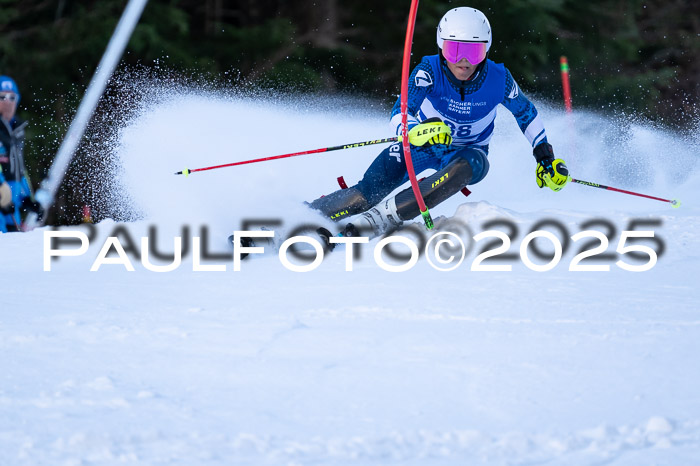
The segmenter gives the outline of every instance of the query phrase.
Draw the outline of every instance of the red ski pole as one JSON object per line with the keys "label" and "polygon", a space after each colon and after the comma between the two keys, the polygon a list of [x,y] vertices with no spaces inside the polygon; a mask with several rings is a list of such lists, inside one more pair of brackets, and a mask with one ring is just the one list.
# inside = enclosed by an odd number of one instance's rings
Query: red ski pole
{"label": "red ski pole", "polygon": [[[419,0],[412,0],[406,34],[405,40],[402,70],[402,78],[400,104],[402,119],[402,141],[409,141],[408,134],[407,122],[408,106],[407,102],[408,96],[408,83],[410,71],[410,62],[412,43]],[[413,165],[411,155],[410,144],[403,144],[406,167],[413,192],[423,219],[427,229],[431,230],[435,226],[421,193]]]}
{"label": "red ski pole", "polygon": [[400,137],[392,137],[381,139],[361,142],[311,150],[255,159],[242,161],[219,165],[192,169],[185,168],[184,170],[174,173],[177,175],[183,174],[187,176],[191,173],[228,167],[266,161],[303,155],[333,151],[384,143],[400,141]]}
{"label": "red ski pole", "polygon": [[659,201],[670,203],[674,208],[678,208],[681,204],[678,199],[667,199],[634,192],[620,189],[586,181],[579,180],[571,178],[571,182],[581,184],[587,186],[618,192],[622,193],[646,198]]}

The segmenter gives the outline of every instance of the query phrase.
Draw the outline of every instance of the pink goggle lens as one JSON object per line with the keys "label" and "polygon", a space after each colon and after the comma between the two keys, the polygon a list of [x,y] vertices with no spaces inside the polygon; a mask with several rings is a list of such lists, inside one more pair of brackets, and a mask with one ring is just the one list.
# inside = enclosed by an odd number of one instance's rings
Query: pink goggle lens
{"label": "pink goggle lens", "polygon": [[445,40],[442,49],[444,57],[451,63],[458,63],[461,59],[466,58],[469,63],[475,66],[485,60],[487,44],[482,42],[461,42]]}

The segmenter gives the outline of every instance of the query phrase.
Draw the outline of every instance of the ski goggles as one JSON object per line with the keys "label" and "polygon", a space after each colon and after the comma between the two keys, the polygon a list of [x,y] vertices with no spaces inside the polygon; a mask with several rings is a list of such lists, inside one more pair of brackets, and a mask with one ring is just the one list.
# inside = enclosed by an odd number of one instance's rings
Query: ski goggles
{"label": "ski goggles", "polygon": [[461,42],[446,40],[444,40],[442,49],[445,59],[452,63],[458,63],[461,59],[466,58],[469,63],[473,65],[476,65],[480,63],[485,59],[487,51],[487,43],[483,42]]}
{"label": "ski goggles", "polygon": [[13,93],[7,93],[3,94],[0,94],[0,101],[8,101],[13,102],[17,100],[17,95]]}

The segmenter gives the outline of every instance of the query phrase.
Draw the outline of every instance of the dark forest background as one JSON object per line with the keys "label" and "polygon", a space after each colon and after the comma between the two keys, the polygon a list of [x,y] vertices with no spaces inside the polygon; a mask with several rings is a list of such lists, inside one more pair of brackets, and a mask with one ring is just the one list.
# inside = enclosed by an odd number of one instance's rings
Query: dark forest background
{"label": "dark forest background", "polygon": [[[410,0],[150,0],[129,44],[121,66],[166,69],[170,75],[194,73],[223,87],[256,86],[290,92],[358,94],[391,106],[400,87],[400,67]],[[413,51],[415,65],[423,55],[436,54],[435,29],[439,19],[450,7],[472,6],[485,12],[491,23],[494,39],[489,58],[507,65],[524,91],[551,102],[561,102],[559,56],[566,55],[569,59],[574,107],[633,114],[681,132],[697,125],[700,69],[700,8],[697,0],[603,0],[584,2],[577,0],[482,0],[458,1],[422,0],[419,7]],[[22,96],[19,115],[31,122],[26,157],[32,183],[36,186],[45,174],[127,1],[123,0],[0,0],[0,73],[12,76],[18,83]],[[54,222],[80,221],[78,191],[62,189],[61,209],[51,215]]]}

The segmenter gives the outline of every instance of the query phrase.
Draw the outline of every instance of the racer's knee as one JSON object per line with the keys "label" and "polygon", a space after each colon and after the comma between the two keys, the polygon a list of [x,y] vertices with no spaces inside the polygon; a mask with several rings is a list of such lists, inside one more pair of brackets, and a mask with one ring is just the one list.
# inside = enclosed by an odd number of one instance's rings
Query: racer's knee
{"label": "racer's knee", "polygon": [[488,172],[490,167],[486,152],[482,149],[474,147],[466,147],[454,154],[450,161],[453,161],[459,158],[466,160],[472,168],[471,178],[468,183],[470,185],[476,184],[484,178]]}

